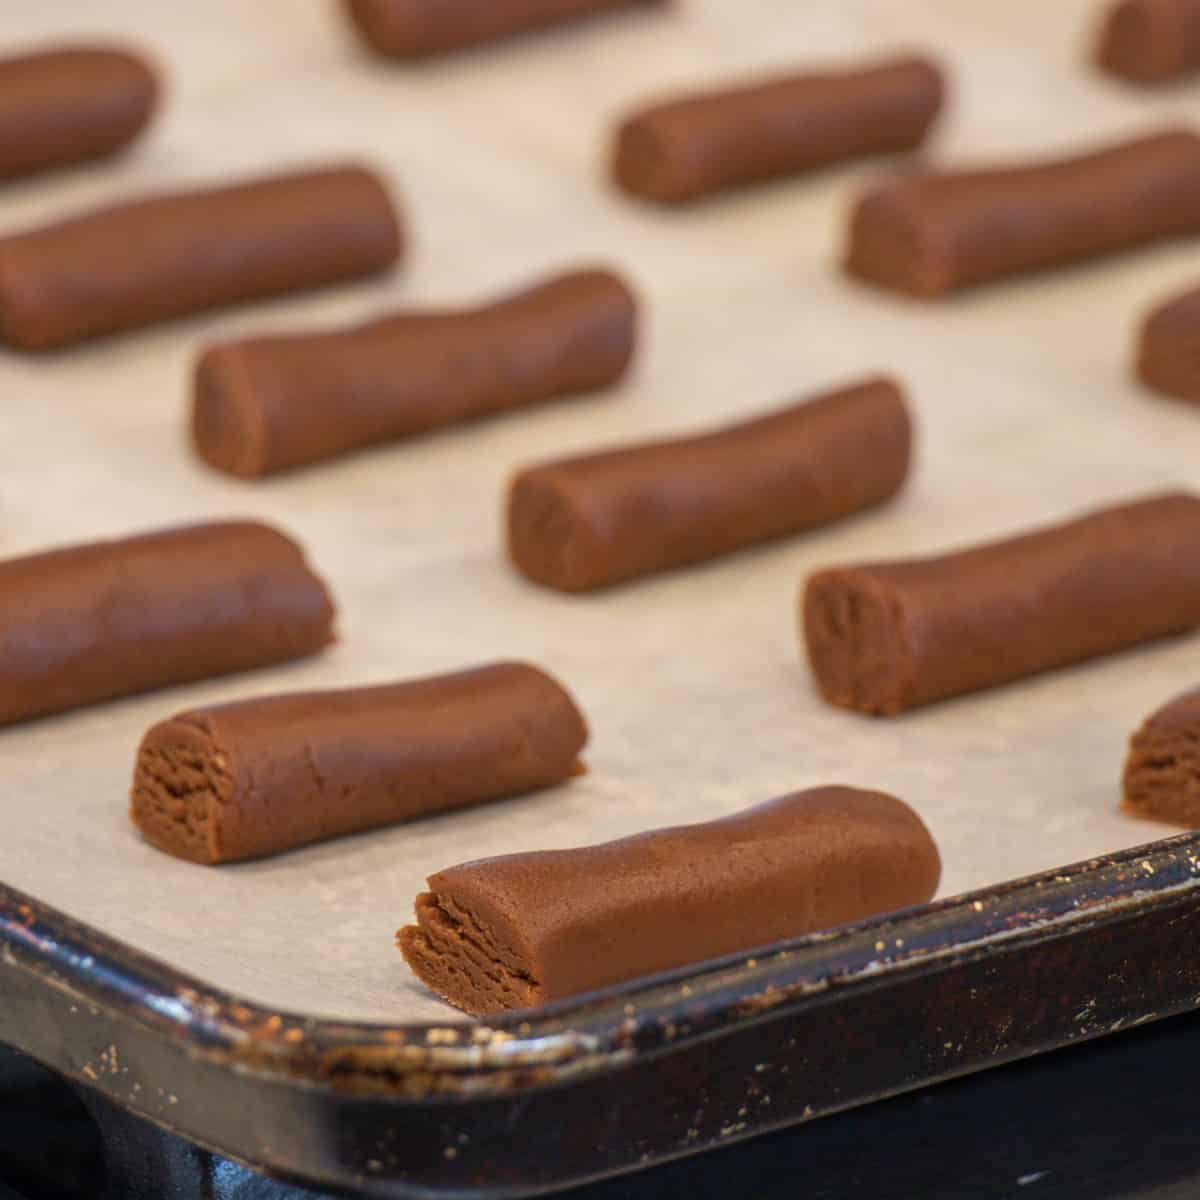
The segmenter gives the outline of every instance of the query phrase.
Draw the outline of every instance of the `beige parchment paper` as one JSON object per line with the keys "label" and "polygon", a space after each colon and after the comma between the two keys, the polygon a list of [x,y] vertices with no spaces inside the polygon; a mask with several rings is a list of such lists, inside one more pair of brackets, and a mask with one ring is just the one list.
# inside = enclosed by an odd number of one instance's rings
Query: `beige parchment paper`
{"label": "beige parchment paper", "polygon": [[[832,170],[675,214],[649,211],[613,193],[603,173],[614,118],[639,98],[764,67],[921,46],[943,57],[953,80],[953,103],[930,152],[959,160],[1052,151],[1135,133],[1194,112],[1200,84],[1145,96],[1096,75],[1084,59],[1098,4],[1042,0],[685,0],[419,67],[379,64],[361,52],[332,0],[207,0],[202,4],[50,1],[2,6],[2,48],[66,34],[128,36],[158,56],[170,78],[166,108],[147,138],[122,159],[0,188],[0,229],[13,229],[140,191],[343,157],[366,157],[386,172],[406,213],[412,252],[394,277],[190,319],[48,357],[0,356],[0,554],[180,522],[242,514],[277,522],[303,541],[340,600],[340,645],[316,661],[122,701],[0,732],[0,878],[208,982],[262,1003],[346,1019],[445,1020],[450,1012],[416,986],[391,942],[427,872],[468,857],[581,843],[718,815],[804,785],[838,780],[893,790],[922,812],[944,852],[946,895],[1161,837],[1171,831],[1117,814],[1119,772],[1128,733],[1150,708],[1200,679],[1200,639],[1188,637],[882,722],[832,710],[816,700],[793,634],[796,584],[811,568],[861,557],[934,551],[1163,486],[1200,483],[1200,411],[1150,398],[1128,377],[1134,321],[1159,296],[1200,279],[1200,244],[1175,244],[922,307],[849,283],[836,270],[848,203],[883,164]],[[216,871],[175,861],[143,845],[126,820],[127,791],[137,740],[147,724],[188,706],[273,691],[393,680],[511,655],[537,660],[571,686],[593,725],[588,777],[537,795]],[[191,457],[184,435],[189,362],[202,341],[251,331],[319,327],[402,305],[466,303],[586,260],[608,262],[629,273],[647,305],[642,353],[628,386],[247,486],[211,472]],[[525,584],[500,553],[501,490],[514,467],[531,460],[734,418],[881,368],[907,383],[921,428],[912,483],[894,505],[822,532],[602,594],[569,599]]]}

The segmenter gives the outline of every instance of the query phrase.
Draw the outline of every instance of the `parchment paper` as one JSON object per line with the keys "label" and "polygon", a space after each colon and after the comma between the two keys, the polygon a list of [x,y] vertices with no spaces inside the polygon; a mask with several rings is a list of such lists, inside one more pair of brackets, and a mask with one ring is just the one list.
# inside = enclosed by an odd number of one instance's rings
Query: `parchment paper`
{"label": "parchment paper", "polygon": [[[342,643],[318,661],[119,702],[0,732],[0,878],[210,982],[259,1002],[343,1018],[446,1019],[450,1012],[416,986],[391,942],[427,872],[468,857],[591,842],[667,823],[706,819],[805,785],[839,780],[893,790],[922,812],[944,852],[946,895],[1164,836],[1171,830],[1117,814],[1119,772],[1128,733],[1150,709],[1200,678],[1199,639],[1185,638],[881,722],[829,709],[816,699],[794,638],[796,584],[811,568],[861,557],[934,551],[1171,484],[1200,485],[1200,411],[1150,398],[1128,378],[1131,331],[1148,304],[1200,277],[1200,244],[1175,244],[922,307],[849,283],[835,271],[849,201],[881,165],[837,169],[674,214],[647,210],[614,194],[602,175],[609,129],[642,96],[767,65],[844,58],[910,45],[942,54],[954,79],[954,107],[938,131],[933,153],[958,160],[1056,149],[1128,135],[1196,110],[1200,84],[1145,96],[1097,76],[1082,57],[1098,4],[1040,0],[680,0],[673,12],[640,11],[422,67],[370,61],[324,0],[207,0],[203,5],[117,0],[84,5],[5,3],[0,32],[5,47],[70,32],[131,36],[159,56],[171,78],[167,109],[145,141],[123,159],[0,189],[0,229],[11,229],[144,189],[357,155],[386,170],[407,213],[412,253],[395,277],[183,321],[45,358],[0,357],[0,554],[186,521],[241,514],[273,520],[299,536],[340,600]],[[137,739],[149,723],[186,707],[250,694],[391,680],[511,656],[530,657],[574,689],[592,724],[588,777],[542,794],[217,871],[177,862],[143,845],[126,819],[127,791]],[[349,321],[394,305],[469,302],[585,259],[612,262],[636,280],[648,312],[637,373],[628,386],[247,486],[209,471],[191,457],[184,439],[188,368],[197,344],[214,336]],[[889,509],[719,563],[573,600],[527,585],[505,565],[499,541],[502,486],[514,467],[531,460],[739,416],[882,367],[906,381],[920,421],[919,459],[909,489]]]}

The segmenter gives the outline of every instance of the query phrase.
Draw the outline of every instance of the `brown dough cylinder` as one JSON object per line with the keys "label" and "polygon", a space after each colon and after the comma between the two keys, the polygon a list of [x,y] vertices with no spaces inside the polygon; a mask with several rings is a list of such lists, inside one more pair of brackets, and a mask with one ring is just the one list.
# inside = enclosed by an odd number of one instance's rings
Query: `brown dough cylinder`
{"label": "brown dough cylinder", "polygon": [[1106,654],[1200,625],[1200,498],[1180,491],[1090,512],[1075,520],[939,557],[856,565],[819,571],[809,578],[802,597],[802,631],[816,683],[828,703],[878,715],[893,715],[921,705]]}
{"label": "brown dough cylinder", "polygon": [[398,931],[398,945],[416,976],[450,1003],[475,1015],[528,1007],[703,960],[746,951],[931,899],[941,878],[939,852],[920,818],[903,802],[883,793],[830,785],[797,792],[719,820],[663,829],[579,849],[524,853],[467,862],[433,874],[415,904],[417,922]]}
{"label": "brown dough cylinder", "polygon": [[63,46],[0,59],[0,178],[9,178],[110,154],[131,142],[147,125],[155,107],[159,89],[155,75],[144,59],[127,51],[107,46]]}
{"label": "brown dough cylinder", "polygon": [[545,672],[523,663],[499,663],[476,669],[386,686],[271,696],[185,712],[150,728],[140,744],[131,794],[131,818],[145,837],[160,850],[198,863],[213,864],[269,855],[321,840],[550,786],[579,773],[578,755],[587,740],[586,723],[567,692]]}
{"label": "brown dough cylinder", "polygon": [[0,338],[24,350],[44,350],[96,335],[140,326],[203,309],[339,280],[391,267],[400,254],[400,233],[388,194],[377,176],[359,167],[338,167],[260,179],[224,187],[162,195],[106,208],[29,232],[0,238]]}
{"label": "brown dough cylinder", "polygon": [[1129,81],[1142,84],[1158,83],[1200,69],[1200,0],[1118,0],[1105,14],[1095,52],[1097,63],[1104,69]]}
{"label": "brown dough cylinder", "polygon": [[944,83],[938,67],[926,58],[907,56],[846,70],[791,74],[749,84],[694,94],[644,109],[624,120],[617,133],[612,173],[625,192],[660,203],[683,203],[735,186],[864,156],[911,149],[921,144],[944,100]]}
{"label": "brown dough cylinder", "polygon": [[1153,310],[1144,321],[1139,336],[1136,367],[1137,376],[1150,388],[1164,395],[1200,403],[1200,287],[1174,297]]}
{"label": "brown dough cylinder", "polygon": [[322,582],[309,568],[299,545],[273,528],[253,522],[224,522],[176,528],[124,539],[97,542],[0,562],[0,725],[119,696],[254,668],[313,654],[332,641],[333,604]]}
{"label": "brown dough cylinder", "polygon": [[1151,241],[1200,232],[1200,137],[1188,130],[1170,130],[1081,156],[1030,165],[959,172],[921,172],[875,188],[860,199],[852,214],[845,267],[850,274],[880,286],[919,297],[937,297],[962,287],[1123,250]]}
{"label": "brown dough cylinder", "polygon": [[215,345],[199,357],[194,376],[192,434],[197,452],[214,467],[247,479],[332,457],[348,450],[615,383],[626,370],[635,346],[635,300],[626,286],[613,274],[593,270],[567,273],[482,307],[455,311],[400,313],[340,332],[259,338]]}
{"label": "brown dough cylinder", "polygon": [[1150,715],[1132,736],[1123,774],[1123,808],[1132,815],[1192,828],[1200,827],[1200,688],[1177,697]]}
{"label": "brown dough cylinder", "polygon": [[909,466],[912,432],[904,398],[896,383],[881,377],[835,391],[747,422],[689,437],[648,443],[530,467],[518,473],[511,484],[508,506],[508,546],[513,564],[532,581],[564,591],[578,592],[715,557],[755,543],[823,525],[887,500],[901,487]]}
{"label": "brown dough cylinder", "polygon": [[371,48],[378,54],[401,59],[434,56],[506,38],[513,35],[636,4],[664,3],[668,0],[485,0],[436,0],[342,0],[346,13]]}

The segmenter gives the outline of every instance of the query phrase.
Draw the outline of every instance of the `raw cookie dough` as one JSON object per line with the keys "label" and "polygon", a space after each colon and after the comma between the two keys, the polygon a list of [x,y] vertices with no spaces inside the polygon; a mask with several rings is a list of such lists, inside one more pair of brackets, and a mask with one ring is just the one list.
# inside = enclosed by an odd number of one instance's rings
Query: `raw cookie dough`
{"label": "raw cookie dough", "polygon": [[152,69],[142,57],[114,46],[65,45],[0,59],[0,180],[111,154],[131,142],[148,125],[157,101],[160,86]]}
{"label": "raw cookie dough", "polygon": [[223,522],[170,529],[141,536],[92,543],[0,562],[0,725],[115,697],[281,662],[317,652],[333,640],[333,604],[323,582],[309,569],[300,546],[277,530],[256,522]]}
{"label": "raw cookie dough", "polygon": [[662,0],[432,0],[342,0],[347,14],[374,52],[395,58],[418,58],[437,55],[498,40],[508,36],[635,4],[656,3]]}
{"label": "raw cookie dough", "polygon": [[882,287],[920,297],[937,297],[962,287],[1107,254],[1157,240],[1200,232],[1200,137],[1188,129],[1172,129],[1078,156],[1020,166],[952,172],[921,171],[873,188],[860,199],[852,213],[846,269],[851,274]]}
{"label": "raw cookie dough", "polygon": [[403,312],[338,332],[261,337],[217,344],[201,354],[194,372],[192,432],[195,449],[212,465],[239,477],[252,478],[329,458],[352,449],[579,392],[608,387],[623,376],[634,351],[636,304],[630,289],[616,276],[603,270],[581,270],[557,276],[475,309]]}
{"label": "raw cookie dough", "polygon": [[95,335],[134,328],[203,309],[335,281],[391,267],[400,254],[400,232],[389,196],[377,176],[359,167],[346,166],[264,178],[223,187],[161,195],[105,208],[27,232],[0,237],[0,340],[27,351],[47,350]]}
{"label": "raw cookie dough", "polygon": [[1149,716],[1132,736],[1123,779],[1123,808],[1132,815],[1167,822],[1189,828],[1200,828],[1200,689],[1195,689],[1177,697]]}
{"label": "raw cookie dough", "polygon": [[181,713],[149,729],[139,748],[131,795],[131,819],[154,846],[179,857],[207,865],[262,856],[337,836],[551,786],[581,771],[577,758],[588,737],[585,721],[566,690],[538,668],[520,663],[499,663],[476,669],[384,686],[268,696]]}
{"label": "raw cookie dough", "polygon": [[398,945],[417,977],[450,1003],[476,1016],[533,1006],[642,976],[763,946],[929,900],[937,889],[941,867],[937,848],[919,817],[903,802],[883,793],[832,785],[797,792],[712,822],[661,829],[586,848],[516,854],[467,862],[433,874],[415,904],[417,922],[398,931]]}
{"label": "raw cookie dough", "polygon": [[618,129],[613,160],[614,178],[625,191],[644,199],[666,204],[690,201],[731,187],[863,156],[913,149],[923,141],[942,104],[945,88],[939,68],[927,58],[908,56],[845,69],[795,73],[688,95],[643,109],[629,116]]}
{"label": "raw cookie dough", "polygon": [[1129,81],[1144,84],[1160,83],[1200,69],[1200,0],[1118,0],[1106,12],[1096,49],[1096,60],[1102,68]]}
{"label": "raw cookie dough", "polygon": [[1173,297],[1154,309],[1145,319],[1139,334],[1136,368],[1137,375],[1147,386],[1161,394],[1184,400],[1200,402],[1200,287]]}
{"label": "raw cookie dough", "polygon": [[878,715],[894,715],[914,707],[1113,652],[1200,625],[1200,497],[1178,491],[1090,512],[1072,521],[939,557],[836,567],[812,574],[802,594],[801,628],[816,683],[828,703]]}
{"label": "raw cookie dough", "polygon": [[509,553],[517,569],[534,581],[566,592],[584,591],[653,572],[710,559],[748,545],[823,525],[890,499],[905,481],[910,459],[912,428],[901,389],[889,379],[878,378],[834,391],[759,418],[698,435],[631,446],[534,466],[520,471],[511,484],[508,509]]}

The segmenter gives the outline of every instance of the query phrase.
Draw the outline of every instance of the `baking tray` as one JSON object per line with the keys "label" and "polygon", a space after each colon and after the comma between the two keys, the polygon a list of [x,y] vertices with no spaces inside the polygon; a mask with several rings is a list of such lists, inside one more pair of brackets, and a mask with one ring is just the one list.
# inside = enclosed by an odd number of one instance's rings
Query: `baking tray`
{"label": "baking tray", "polygon": [[[169,106],[146,140],[122,159],[0,190],[0,229],[140,190],[335,157],[366,157],[387,173],[406,212],[413,252],[394,277],[186,320],[45,358],[0,358],[0,552],[7,554],[180,521],[240,515],[272,520],[299,536],[340,600],[341,643],[318,660],[118,702],[0,732],[0,1038],[202,1144],[274,1171],[385,1195],[521,1194],[656,1161],[1200,1004],[1192,947],[1196,842],[1116,811],[1126,736],[1148,710],[1196,681],[1197,639],[1189,636],[883,722],[832,710],[817,701],[794,642],[795,589],[811,568],[862,557],[937,550],[1165,486],[1200,485],[1195,412],[1148,398],[1127,377],[1133,320],[1157,297],[1200,276],[1200,247],[1183,242],[922,307],[846,282],[835,269],[847,205],[880,165],[836,169],[673,214],[618,198],[603,183],[605,131],[635,98],[741,71],[919,45],[943,56],[954,80],[954,106],[935,136],[934,153],[959,159],[1055,149],[1132,134],[1186,113],[1188,88],[1145,97],[1094,75],[1081,60],[1095,5],[1014,0],[999,20],[981,0],[865,0],[798,7],[785,0],[688,0],[413,68],[368,61],[327,4],[280,0],[165,9],[146,0],[113,0],[88,10],[93,32],[132,35],[161,56],[172,78]],[[833,781],[890,789],[921,811],[944,852],[943,901],[929,908],[510,1020],[473,1024],[423,992],[390,945],[428,871],[477,855],[584,843],[672,822],[708,819],[798,787]],[[126,824],[126,794],[137,740],[147,724],[181,708],[254,693],[398,679],[500,657],[533,658],[569,683],[592,722],[588,776],[541,794],[215,871],[176,862],[145,847]],[[188,367],[197,345],[215,336],[354,320],[388,306],[468,302],[587,260],[613,263],[632,278],[648,311],[635,375],[621,389],[378,450],[253,486],[225,479],[190,458],[183,433]],[[526,585],[502,561],[499,499],[510,471],[529,460],[740,416],[881,368],[907,385],[920,427],[915,476],[894,505],[820,532],[595,596],[563,597]],[[83,29],[65,0],[3,15],[6,43]]]}

